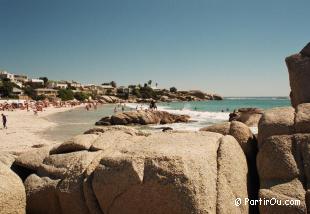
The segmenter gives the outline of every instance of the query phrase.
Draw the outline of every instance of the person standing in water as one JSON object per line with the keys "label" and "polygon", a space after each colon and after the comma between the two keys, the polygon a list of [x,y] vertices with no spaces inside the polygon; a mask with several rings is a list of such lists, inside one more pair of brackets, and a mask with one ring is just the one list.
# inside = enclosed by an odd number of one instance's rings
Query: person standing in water
{"label": "person standing in water", "polygon": [[6,129],[7,129],[7,124],[6,126],[7,122],[7,116],[2,113],[1,115],[2,117],[3,128]]}

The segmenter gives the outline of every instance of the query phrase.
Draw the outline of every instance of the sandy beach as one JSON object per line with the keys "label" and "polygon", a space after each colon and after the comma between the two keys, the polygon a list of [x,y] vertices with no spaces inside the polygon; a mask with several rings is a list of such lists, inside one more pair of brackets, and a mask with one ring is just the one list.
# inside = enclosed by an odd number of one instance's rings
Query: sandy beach
{"label": "sandy beach", "polygon": [[[28,112],[24,110],[6,111],[4,113],[8,119],[8,129],[3,129],[1,125],[0,134],[0,151],[3,151],[17,153],[23,152],[31,149],[33,146],[42,144],[49,145],[60,143],[59,141],[45,139],[39,134],[43,131],[49,128],[56,126],[57,124],[47,120],[46,117],[56,113],[72,110],[74,108],[68,107],[57,108],[53,107],[45,108],[43,112],[39,112],[37,116],[31,111]],[[80,106],[74,107],[76,108]]]}

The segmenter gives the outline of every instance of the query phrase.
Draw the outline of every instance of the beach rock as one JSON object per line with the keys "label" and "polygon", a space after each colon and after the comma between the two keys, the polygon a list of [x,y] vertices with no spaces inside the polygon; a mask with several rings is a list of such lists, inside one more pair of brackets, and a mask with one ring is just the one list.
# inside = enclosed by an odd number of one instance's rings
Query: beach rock
{"label": "beach rock", "polygon": [[93,134],[89,134],[87,135],[80,135],[76,136],[57,147],[51,150],[50,153],[51,154],[56,154],[67,153],[72,152],[85,150],[89,150],[89,149],[94,141],[97,139],[98,135]]}
{"label": "beach rock", "polygon": [[310,103],[310,83],[309,85],[310,77],[310,66],[309,47],[309,43],[301,52],[301,54],[296,54],[286,58],[286,64],[288,69],[291,91],[290,98],[291,96],[291,102],[293,107],[297,107],[298,104],[305,103]]}
{"label": "beach rock", "polygon": [[[101,208],[104,213],[127,213],[129,209],[131,213],[204,213],[211,212],[215,213],[217,209],[222,213],[232,211],[238,211],[241,213],[247,213],[247,206],[237,207],[225,200],[234,200],[235,195],[230,194],[233,192],[238,195],[247,195],[246,187],[234,186],[238,182],[246,183],[246,178],[247,168],[244,155],[235,139],[215,134],[179,133],[173,133],[170,138],[163,134],[156,134],[143,139],[138,143],[133,143],[121,153],[117,152],[113,154],[111,152],[101,160],[99,166],[94,170],[93,188]],[[207,145],[205,142],[207,134],[210,137]],[[236,161],[237,165],[230,165],[231,161]],[[220,168],[217,170],[217,161],[219,161]],[[186,152],[186,148],[191,148],[191,152]],[[238,172],[231,176],[232,172],[238,170]],[[216,194],[220,200],[217,204]],[[236,170],[233,166],[238,166]],[[196,190],[194,195],[192,190]],[[104,178],[105,182],[101,183]],[[218,158],[217,153],[220,154]],[[108,192],[111,194],[104,194]]]}
{"label": "beach rock", "polygon": [[300,205],[280,206],[267,206],[261,205],[260,208],[261,213],[309,213],[310,211],[305,204],[309,204],[310,200],[308,193],[309,192],[310,164],[310,137],[308,125],[310,121],[309,114],[309,108],[310,104],[301,104],[296,107],[296,114],[293,108],[289,107],[285,108],[277,108],[265,111],[259,123],[259,133],[258,140],[259,150],[257,158],[257,166],[260,179],[260,185],[259,198],[270,199],[275,198],[283,203],[287,200],[300,200]]}
{"label": "beach rock", "polygon": [[230,131],[230,128],[231,122],[225,122],[223,123],[215,124],[207,127],[201,128],[200,131],[206,131],[218,133],[225,135],[228,135]]}
{"label": "beach rock", "polygon": [[310,133],[310,103],[305,103],[297,106],[296,110],[295,123],[295,129],[297,133]]}
{"label": "beach rock", "polygon": [[213,100],[223,100],[223,97],[222,96],[217,94],[213,94],[212,97]]}
{"label": "beach rock", "polygon": [[163,127],[162,130],[162,132],[172,131],[174,129],[170,127]]}
{"label": "beach rock", "polygon": [[108,96],[104,95],[106,96],[100,96],[100,99],[107,103],[117,103],[119,100],[120,99],[114,96]]}
{"label": "beach rock", "polygon": [[257,143],[256,139],[254,135],[251,131],[248,126],[247,126],[243,123],[237,121],[234,121],[230,122],[226,122],[209,126],[204,128],[200,129],[200,131],[206,131],[219,133],[225,135],[230,135],[234,137],[238,142],[247,157],[251,157],[256,156],[257,150]]}
{"label": "beach rock", "polygon": [[28,177],[24,183],[27,194],[27,213],[37,213],[56,214],[61,213],[61,209],[59,204],[58,201],[59,201],[58,196],[56,190],[58,184],[60,180],[53,180],[47,177],[42,177],[42,178],[34,174],[33,174]]}
{"label": "beach rock", "polygon": [[256,108],[240,108],[229,115],[229,121],[238,121],[243,123],[251,127],[257,127],[258,125],[258,123],[263,113],[263,110]]}
{"label": "beach rock", "polygon": [[21,179],[6,165],[1,162],[0,163],[0,213],[7,214],[22,214],[26,213],[26,198],[25,189]]}
{"label": "beach rock", "polygon": [[165,102],[169,101],[169,97],[167,96],[161,96],[160,101]]}
{"label": "beach rock", "polygon": [[13,163],[15,160],[17,156],[14,155],[6,152],[0,152],[0,163],[2,163],[10,168]]}
{"label": "beach rock", "polygon": [[189,95],[196,97],[200,99],[205,99],[206,97],[205,98],[205,93],[201,92],[203,91],[195,90],[191,90],[193,91],[189,91]]}
{"label": "beach rock", "polygon": [[[236,121],[231,122],[226,122],[218,124],[212,125],[208,127],[200,129],[200,131],[206,131],[220,133],[224,135],[231,135],[236,139],[243,151],[246,156],[249,170],[248,171],[248,176],[247,181],[248,187],[248,196],[250,200],[256,200],[257,198],[259,186],[259,178],[257,172],[256,164],[257,148],[257,142],[256,138],[249,128],[243,123]],[[257,213],[258,209],[258,206],[250,206],[250,213]]]}
{"label": "beach rock", "polygon": [[310,43],[308,43],[300,52],[301,55],[305,56],[310,57]]}
{"label": "beach rock", "polygon": [[110,117],[105,117],[100,120],[101,121],[96,122],[96,125],[129,125],[138,124],[142,125],[153,124],[166,124],[171,123],[188,122],[190,117],[186,115],[176,115],[163,111],[144,111],[140,110],[142,111],[134,111],[128,112],[118,113]]}
{"label": "beach rock", "polygon": [[295,112],[294,108],[290,107],[279,107],[281,108],[276,108],[270,109],[265,111],[261,118],[259,122],[258,127],[259,132],[258,133],[258,146],[260,147],[265,141],[268,137],[275,135],[285,135],[292,134],[294,131],[294,124]]}
{"label": "beach rock", "polygon": [[30,151],[23,153],[19,156],[16,159],[14,163],[14,165],[15,165],[26,168],[27,169],[35,171],[38,170],[39,167],[43,161],[49,154],[50,151],[52,147],[50,146],[46,146],[39,148],[30,150]]}
{"label": "beach rock", "polygon": [[[224,136],[217,133],[203,132],[165,133],[161,132],[144,135],[130,128],[126,131],[121,128],[103,127],[103,131],[98,134],[96,139],[88,150],[78,151],[59,154],[52,154],[45,158],[42,164],[45,168],[38,171],[36,175],[31,175],[26,179],[25,183],[29,205],[26,210],[30,213],[41,213],[42,209],[48,210],[47,213],[115,213],[119,214],[126,213],[157,213],[187,214],[210,213],[248,213],[249,206],[243,204],[237,208],[233,203],[236,198],[248,198],[247,181],[248,169],[245,156],[237,141],[232,136]],[[84,135],[88,138],[92,135]]]}

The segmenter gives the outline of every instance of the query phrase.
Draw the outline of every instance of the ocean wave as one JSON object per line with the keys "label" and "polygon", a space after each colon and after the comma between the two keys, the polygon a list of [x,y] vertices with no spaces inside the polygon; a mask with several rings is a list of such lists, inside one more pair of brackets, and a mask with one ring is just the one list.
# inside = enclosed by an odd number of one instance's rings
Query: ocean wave
{"label": "ocean wave", "polygon": [[[180,123],[161,125],[160,124],[156,125],[150,125],[148,126],[152,128],[169,127],[173,128],[175,130],[180,130],[197,131],[201,128],[217,123],[225,121],[228,121],[229,117],[229,113],[227,112],[215,112],[199,111],[195,111],[188,109],[185,108],[181,110],[173,109],[169,106],[162,106],[158,105],[158,110],[169,112],[169,113],[181,115],[182,114],[189,115],[192,122],[188,123]],[[148,109],[148,105],[146,104],[139,104],[128,103],[126,106],[133,109]]]}

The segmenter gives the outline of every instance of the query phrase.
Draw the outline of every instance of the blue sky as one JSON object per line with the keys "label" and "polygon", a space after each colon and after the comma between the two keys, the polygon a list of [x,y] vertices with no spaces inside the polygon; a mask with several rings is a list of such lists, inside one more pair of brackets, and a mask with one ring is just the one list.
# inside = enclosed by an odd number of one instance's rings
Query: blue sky
{"label": "blue sky", "polygon": [[115,80],[120,85],[135,83],[143,83],[151,79],[162,87],[176,86],[181,89],[199,89],[211,92],[216,92],[226,96],[259,96],[288,95],[289,91],[288,75],[284,60],[285,57],[299,51],[310,39],[309,16],[310,0],[304,0],[233,0],[68,0],[0,0],[0,67],[16,73],[25,73],[32,77],[47,76],[51,79],[77,80],[82,82],[99,83]]}

